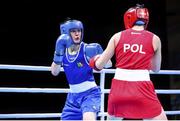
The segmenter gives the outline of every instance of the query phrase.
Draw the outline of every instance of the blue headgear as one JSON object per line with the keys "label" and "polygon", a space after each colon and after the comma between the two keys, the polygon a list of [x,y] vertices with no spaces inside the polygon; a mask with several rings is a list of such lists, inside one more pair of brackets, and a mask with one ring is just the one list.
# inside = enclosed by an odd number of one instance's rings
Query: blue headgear
{"label": "blue headgear", "polygon": [[60,25],[60,28],[61,34],[66,34],[70,35],[70,30],[73,29],[81,29],[82,33],[81,36],[81,40],[82,42],[83,38],[84,31],[82,22],[77,20],[69,20],[64,23]]}

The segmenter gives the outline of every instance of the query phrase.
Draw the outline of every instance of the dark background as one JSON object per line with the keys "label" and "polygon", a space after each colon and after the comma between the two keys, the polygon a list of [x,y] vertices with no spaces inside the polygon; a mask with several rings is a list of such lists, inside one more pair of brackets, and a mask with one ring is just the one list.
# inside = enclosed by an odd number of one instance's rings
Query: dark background
{"label": "dark background", "polygon": [[[179,1],[177,0],[101,0],[103,1],[97,0],[82,1],[74,0],[19,0],[7,0],[0,2],[0,63],[2,64],[46,66],[51,66],[56,40],[60,33],[59,24],[68,17],[82,21],[84,25],[84,41],[88,43],[97,42],[101,44],[105,48],[111,36],[115,33],[124,29],[123,16],[124,13],[128,8],[133,6],[137,3],[143,3],[149,9],[150,17],[150,21],[148,25],[148,30],[153,32],[161,38],[162,44],[162,52],[163,58],[161,70],[171,70],[180,68],[179,61],[179,47],[178,34],[180,30],[179,18],[179,13],[180,11],[178,7]],[[18,93],[0,93],[1,98],[0,103],[0,113],[58,113],[62,110],[65,100],[67,94],[40,94]],[[52,76],[50,72],[17,71],[13,70],[0,70],[0,87],[18,87],[41,88],[67,88],[68,86],[65,76],[63,72],[57,77]],[[176,83],[179,76],[163,75],[152,75],[152,80],[156,89],[166,89],[179,88]],[[161,102],[165,110],[177,109],[178,106],[174,106],[175,101],[179,99],[176,94],[172,97],[169,95],[158,95]],[[106,88],[110,88],[111,79],[114,75],[107,75]],[[178,119],[178,116],[168,116],[169,119]],[[95,78],[99,84],[99,75],[95,73]],[[114,63],[114,58],[112,60]]]}

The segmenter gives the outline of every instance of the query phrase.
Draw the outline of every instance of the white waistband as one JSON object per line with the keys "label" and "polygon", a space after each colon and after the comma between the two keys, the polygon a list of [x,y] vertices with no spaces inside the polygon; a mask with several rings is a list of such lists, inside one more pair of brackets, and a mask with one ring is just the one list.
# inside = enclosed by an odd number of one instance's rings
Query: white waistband
{"label": "white waistband", "polygon": [[115,72],[115,74],[114,79],[128,81],[150,81],[149,71],[147,70],[138,70],[124,69],[117,68]]}
{"label": "white waistband", "polygon": [[97,86],[95,82],[93,81],[86,81],[79,84],[77,84],[71,85],[73,84],[69,85],[70,87],[70,92],[73,93],[78,93],[83,92],[89,89]]}

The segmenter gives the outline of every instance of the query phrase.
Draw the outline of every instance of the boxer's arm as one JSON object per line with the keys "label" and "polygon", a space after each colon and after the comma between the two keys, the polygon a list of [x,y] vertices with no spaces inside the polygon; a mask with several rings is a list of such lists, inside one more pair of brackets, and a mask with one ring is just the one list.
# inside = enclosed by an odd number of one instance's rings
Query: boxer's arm
{"label": "boxer's arm", "polygon": [[71,47],[72,41],[69,35],[65,34],[63,34],[59,36],[56,42],[54,55],[53,59],[53,63],[51,65],[51,71],[52,75],[57,76],[59,74],[61,67],[65,51],[65,49],[69,47],[70,45]]}
{"label": "boxer's arm", "polygon": [[[103,52],[103,50],[100,44],[96,43],[90,43],[92,44],[88,44],[86,47],[85,52],[88,59],[89,57],[89,65],[92,67],[94,64],[93,60],[92,62],[93,59],[97,60]],[[112,63],[110,59],[104,66],[104,68],[108,68],[112,67]],[[95,67],[94,68],[95,70],[99,71],[102,70]]]}
{"label": "boxer's arm", "polygon": [[60,73],[61,69],[61,65],[57,64],[53,62],[52,62],[50,70],[52,75],[55,76],[56,76]]}
{"label": "boxer's arm", "polygon": [[60,35],[56,42],[55,50],[54,55],[53,62],[59,65],[61,65],[65,51],[65,49],[69,47],[70,45],[71,47],[72,41],[69,35],[65,34],[61,34],[63,35]]}
{"label": "boxer's arm", "polygon": [[110,61],[112,57],[113,56],[115,51],[115,46],[116,48],[117,44],[119,41],[121,34],[121,32],[120,32],[118,33],[117,33],[113,35],[108,43],[107,47],[106,48],[99,58],[95,60],[95,58],[93,58],[89,61],[92,61],[92,64],[94,60],[95,61],[94,64],[95,62],[94,66],[96,66],[95,68],[101,69],[105,68],[104,67],[108,62],[109,61],[112,67],[112,62]]}
{"label": "boxer's arm", "polygon": [[159,72],[161,67],[161,58],[162,60],[161,53],[161,42],[159,37],[155,35],[153,37],[153,42],[152,43],[154,50],[155,53],[152,59],[151,68],[152,71],[155,72]]}

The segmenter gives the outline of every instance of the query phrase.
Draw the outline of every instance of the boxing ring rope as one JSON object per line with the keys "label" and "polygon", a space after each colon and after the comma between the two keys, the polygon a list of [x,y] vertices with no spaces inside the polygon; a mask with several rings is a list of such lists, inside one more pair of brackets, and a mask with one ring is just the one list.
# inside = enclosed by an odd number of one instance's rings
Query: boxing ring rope
{"label": "boxing ring rope", "polygon": [[[43,88],[22,88],[0,87],[0,92],[3,93],[68,93],[69,91],[69,89],[65,88]],[[5,119],[28,118],[59,118],[61,115],[61,113],[23,113],[19,114],[13,113],[15,114],[0,114],[0,119]],[[98,71],[94,71],[94,73],[99,73],[100,75],[100,85],[102,92],[101,111],[99,114],[99,115],[101,118],[101,120],[104,120],[104,117],[107,116],[107,112],[104,112],[104,104],[105,94],[108,94],[110,90],[111,89],[105,89],[105,74],[110,73],[108,74],[112,74],[115,73],[115,69],[104,69],[99,72]],[[20,65],[14,65],[0,64],[0,69],[10,70],[14,70],[33,71],[50,71],[50,67],[44,66],[38,66]],[[160,70],[160,72],[156,73],[150,71],[150,74],[155,74],[172,75],[180,75],[180,71],[178,70]],[[154,90],[159,94],[180,94],[180,90],[176,89],[169,90],[161,89],[157,89],[159,90]],[[178,111],[165,111],[167,115],[173,115],[180,114],[180,110],[176,110]],[[65,71],[62,69],[61,67],[61,71]]]}

